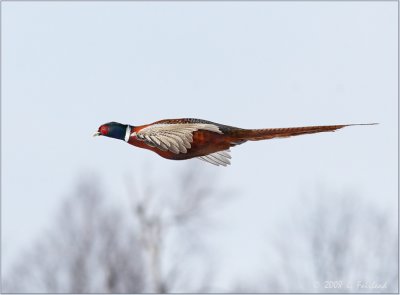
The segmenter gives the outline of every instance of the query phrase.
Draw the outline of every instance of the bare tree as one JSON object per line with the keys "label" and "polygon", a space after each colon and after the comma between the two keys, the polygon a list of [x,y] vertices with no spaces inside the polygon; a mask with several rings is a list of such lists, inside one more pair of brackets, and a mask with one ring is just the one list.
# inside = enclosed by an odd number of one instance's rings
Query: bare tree
{"label": "bare tree", "polygon": [[6,276],[3,286],[3,292],[56,293],[88,293],[92,292],[111,293],[134,293],[141,292],[144,287],[144,281],[141,269],[143,265],[141,250],[134,232],[128,221],[115,209],[106,204],[104,197],[98,188],[98,183],[93,180],[82,182],[78,187],[77,191],[69,198],[65,202],[54,225],[40,239],[35,246],[18,261],[10,273]]}
{"label": "bare tree", "polygon": [[[192,168],[188,168],[180,173],[170,176],[170,182],[168,186],[168,190],[156,189],[152,182],[147,180],[142,182],[141,191],[136,190],[128,180],[132,205],[132,212],[137,222],[141,244],[145,252],[145,260],[147,264],[148,281],[150,286],[149,291],[157,293],[180,292],[195,292],[208,290],[212,284],[210,276],[212,272],[212,258],[202,245],[201,232],[210,231],[212,220],[212,214],[223,205],[227,191],[223,193],[217,189],[214,176],[206,174],[204,170]],[[190,260],[197,257],[202,257],[195,263]],[[194,269],[202,264],[203,269]],[[197,277],[197,282],[193,282],[193,277]]]}
{"label": "bare tree", "polygon": [[398,243],[396,231],[396,217],[378,208],[372,206],[365,200],[354,195],[336,195],[332,193],[322,193],[317,196],[293,207],[291,213],[290,226],[284,226],[282,231],[283,235],[276,239],[276,250],[280,267],[268,270],[263,287],[258,291],[267,292],[338,292],[383,293],[398,292]]}
{"label": "bare tree", "polygon": [[75,193],[65,201],[56,221],[28,253],[22,255],[13,268],[6,276],[3,286],[4,292],[77,293],[128,293],[151,292],[163,293],[175,291],[206,291],[211,283],[211,273],[212,257],[202,242],[202,233],[210,231],[213,213],[223,201],[223,196],[216,187],[215,177],[192,167],[169,176],[166,181],[150,176],[135,186],[128,180],[128,199],[132,208],[113,207],[111,203],[112,198],[105,198],[98,187],[99,181],[84,181],[78,187]]}

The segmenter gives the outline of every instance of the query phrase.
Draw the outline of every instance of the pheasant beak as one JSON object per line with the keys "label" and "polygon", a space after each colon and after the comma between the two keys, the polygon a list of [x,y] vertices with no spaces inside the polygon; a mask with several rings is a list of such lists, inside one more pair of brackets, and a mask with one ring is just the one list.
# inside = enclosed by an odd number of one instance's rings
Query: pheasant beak
{"label": "pheasant beak", "polygon": [[102,134],[99,132],[95,132],[93,135],[93,137],[99,136]]}

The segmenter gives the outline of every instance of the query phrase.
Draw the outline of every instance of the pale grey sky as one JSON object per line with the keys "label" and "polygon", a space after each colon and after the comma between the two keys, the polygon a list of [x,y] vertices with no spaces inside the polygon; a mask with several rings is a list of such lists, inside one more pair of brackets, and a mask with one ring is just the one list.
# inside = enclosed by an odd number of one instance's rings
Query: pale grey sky
{"label": "pale grey sky", "polygon": [[[200,165],[211,171],[217,170],[222,187],[236,188],[240,195],[220,216],[231,226],[219,241],[221,261],[232,265],[221,277],[221,285],[258,263],[258,257],[243,253],[255,253],[265,246],[261,242],[267,231],[274,232],[274,220],[285,215],[285,208],[304,194],[313,193],[319,185],[333,191],[355,191],[378,206],[390,209],[394,217],[397,211],[398,164],[397,91],[397,2],[342,2],[96,2],[2,2],[2,226],[3,268],[7,267],[20,252],[52,219],[60,203],[82,174],[95,173],[101,176],[110,191],[123,193],[123,175],[139,175],[145,166],[152,166],[160,176],[172,173],[190,162],[168,161],[150,152],[131,147],[122,142],[105,138],[94,139],[90,136],[103,123],[111,121],[139,125],[166,118],[194,117],[245,128],[287,127],[308,125],[379,122],[379,126],[347,128],[334,133],[312,135],[296,138],[248,143],[232,149],[232,166],[223,169],[192,159],[193,165]],[[260,222],[268,224],[262,231],[251,226]]]}

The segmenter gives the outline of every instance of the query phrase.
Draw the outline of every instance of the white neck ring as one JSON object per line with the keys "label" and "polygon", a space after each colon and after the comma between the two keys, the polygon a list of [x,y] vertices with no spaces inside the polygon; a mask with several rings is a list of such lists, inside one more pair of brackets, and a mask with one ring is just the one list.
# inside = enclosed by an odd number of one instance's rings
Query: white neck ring
{"label": "white neck ring", "polygon": [[128,142],[130,137],[131,131],[131,129],[129,125],[128,125],[126,129],[125,139],[124,137],[125,142]]}

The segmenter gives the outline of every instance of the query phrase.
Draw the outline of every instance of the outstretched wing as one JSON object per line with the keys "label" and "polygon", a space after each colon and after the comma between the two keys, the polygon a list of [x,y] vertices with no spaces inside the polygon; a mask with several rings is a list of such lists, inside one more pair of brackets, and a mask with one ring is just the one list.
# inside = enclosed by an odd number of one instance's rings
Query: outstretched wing
{"label": "outstretched wing", "polygon": [[218,126],[206,123],[174,123],[172,124],[164,123],[154,124],[146,127],[137,132],[136,136],[139,140],[143,140],[147,144],[165,151],[168,150],[176,154],[185,153],[191,148],[191,144],[193,141],[193,132],[200,130],[206,130],[222,134],[222,133]]}
{"label": "outstretched wing", "polygon": [[203,156],[197,157],[202,160],[210,163],[217,166],[221,166],[219,165],[225,166],[230,165],[230,161],[231,157],[229,153],[227,152],[230,152],[229,148],[228,150],[221,151],[210,154]]}

